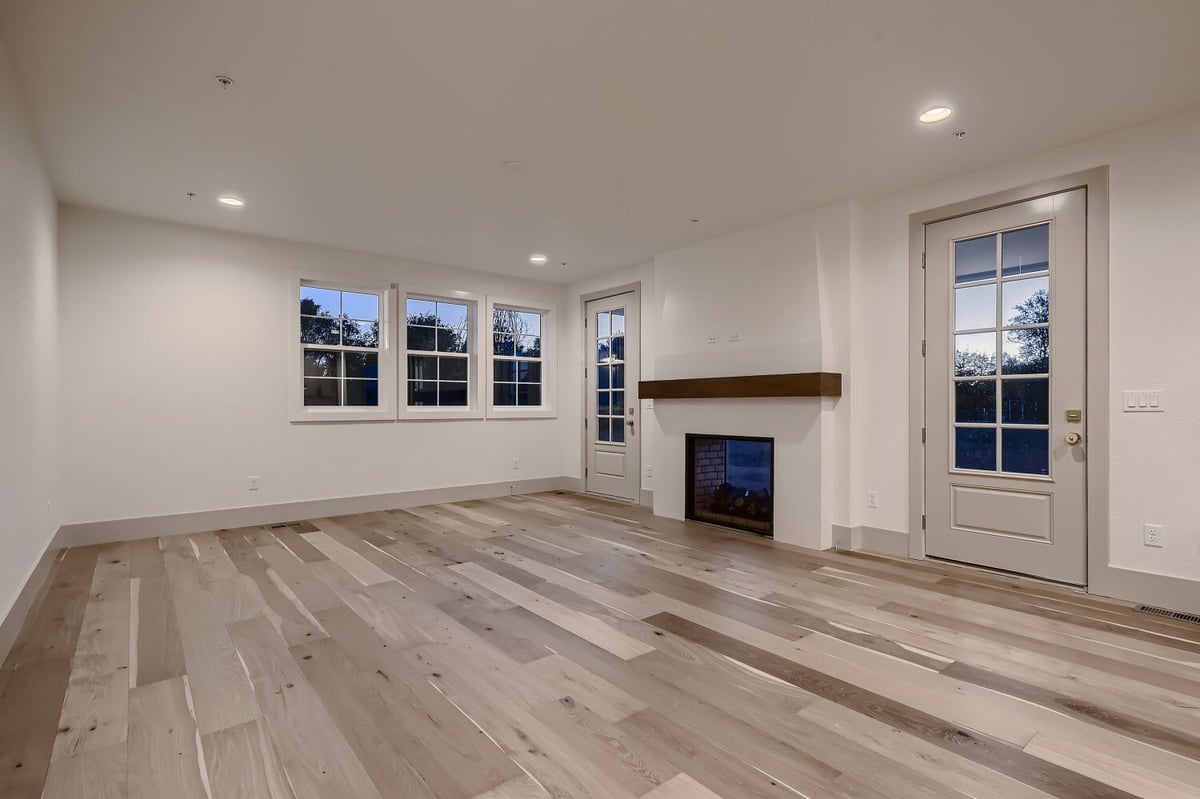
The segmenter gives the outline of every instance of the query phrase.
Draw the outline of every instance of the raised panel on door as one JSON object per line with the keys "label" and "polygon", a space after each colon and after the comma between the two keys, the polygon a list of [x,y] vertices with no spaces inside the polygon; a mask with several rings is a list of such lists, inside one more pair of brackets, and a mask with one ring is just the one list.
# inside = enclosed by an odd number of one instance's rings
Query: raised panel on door
{"label": "raised panel on door", "polygon": [[1086,190],[1078,189],[926,226],[926,554],[1077,584],[1086,584],[1086,391],[1085,358]]}
{"label": "raised panel on door", "polygon": [[640,420],[637,391],[639,375],[639,318],[635,292],[586,302],[585,310],[585,345],[587,350],[585,440],[586,450],[585,483],[588,492],[634,501],[638,500],[640,492]]}

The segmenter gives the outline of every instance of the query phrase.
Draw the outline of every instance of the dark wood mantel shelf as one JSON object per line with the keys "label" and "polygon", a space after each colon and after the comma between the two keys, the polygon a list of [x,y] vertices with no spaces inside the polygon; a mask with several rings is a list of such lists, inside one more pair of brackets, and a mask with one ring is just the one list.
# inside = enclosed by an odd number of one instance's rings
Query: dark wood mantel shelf
{"label": "dark wood mantel shelf", "polygon": [[722,377],[639,381],[639,395],[643,399],[767,398],[782,397],[841,397],[841,373],[814,372],[809,373],[769,374]]}

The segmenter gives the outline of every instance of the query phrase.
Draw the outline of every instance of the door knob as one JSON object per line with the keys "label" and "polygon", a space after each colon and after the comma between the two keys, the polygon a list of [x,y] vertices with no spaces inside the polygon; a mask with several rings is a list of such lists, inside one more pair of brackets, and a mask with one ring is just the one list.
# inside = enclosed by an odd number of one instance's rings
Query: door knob
{"label": "door knob", "polygon": [[1065,435],[1065,442],[1073,446],[1081,443],[1082,439],[1082,435],[1077,432],[1071,432]]}

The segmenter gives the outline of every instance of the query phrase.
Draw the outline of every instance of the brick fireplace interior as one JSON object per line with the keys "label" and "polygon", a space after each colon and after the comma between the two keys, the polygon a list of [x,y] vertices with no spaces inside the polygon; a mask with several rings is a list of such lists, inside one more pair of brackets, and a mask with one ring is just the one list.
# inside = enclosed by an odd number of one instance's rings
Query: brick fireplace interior
{"label": "brick fireplace interior", "polygon": [[687,484],[686,513],[687,518],[768,536],[773,536],[774,472],[774,440],[770,438],[689,434],[686,440],[687,467],[685,473]]}

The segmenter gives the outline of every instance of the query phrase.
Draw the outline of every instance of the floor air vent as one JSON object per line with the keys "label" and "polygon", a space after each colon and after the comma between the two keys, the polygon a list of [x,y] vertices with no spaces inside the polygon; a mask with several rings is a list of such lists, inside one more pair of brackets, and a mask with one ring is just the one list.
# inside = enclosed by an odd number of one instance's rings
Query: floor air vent
{"label": "floor air vent", "polygon": [[1135,611],[1150,614],[1193,623],[1200,624],[1200,615],[1191,614],[1174,611],[1152,606],[1143,605],[1139,605]]}

